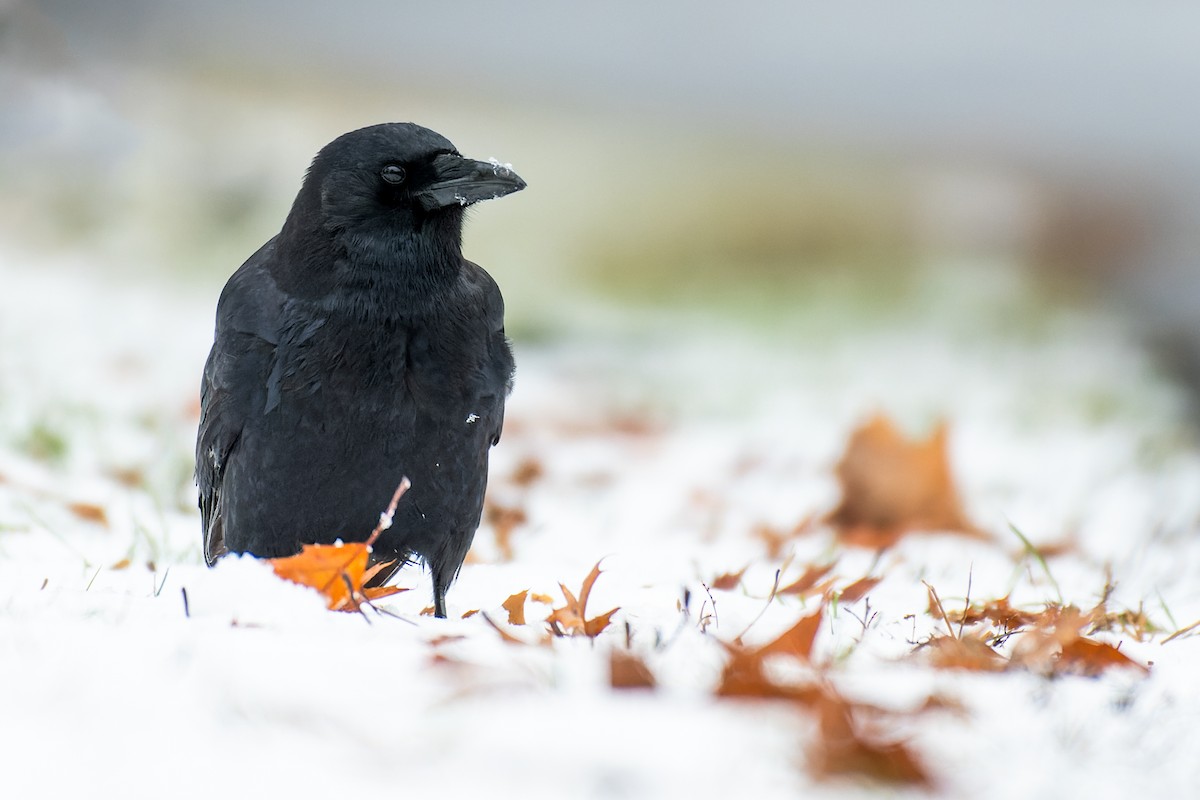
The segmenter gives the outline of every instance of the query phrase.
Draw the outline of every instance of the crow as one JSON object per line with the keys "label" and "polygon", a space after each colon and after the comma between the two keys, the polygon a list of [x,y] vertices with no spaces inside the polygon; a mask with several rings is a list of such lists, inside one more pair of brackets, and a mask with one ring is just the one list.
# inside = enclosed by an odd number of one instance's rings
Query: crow
{"label": "crow", "polygon": [[446,616],[445,593],[458,574],[481,518],[491,445],[498,443],[515,364],[504,327],[502,295],[490,274],[462,256],[461,237],[466,206],[521,190],[527,185],[505,164],[468,160],[443,136],[412,123],[387,123],[348,132],[317,153],[280,232],[257,251],[228,279],[217,306],[214,342],[203,371],[195,469],[206,562],[211,566],[228,551],[273,558],[297,553],[305,543],[365,540],[403,477],[412,480],[392,523],[374,545],[372,560],[408,563],[420,557],[431,571],[435,615]]}

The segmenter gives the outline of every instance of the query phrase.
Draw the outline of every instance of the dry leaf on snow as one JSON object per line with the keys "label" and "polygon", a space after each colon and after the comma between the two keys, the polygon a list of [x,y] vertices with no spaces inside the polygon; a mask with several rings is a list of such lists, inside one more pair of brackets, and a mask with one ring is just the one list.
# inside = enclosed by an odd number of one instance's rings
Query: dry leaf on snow
{"label": "dry leaf on snow", "polygon": [[520,592],[512,595],[503,602],[502,607],[508,612],[508,623],[514,625],[526,625],[524,609],[525,604],[528,594],[528,590],[524,590]]}
{"label": "dry leaf on snow", "polygon": [[643,660],[633,653],[625,650],[615,648],[610,651],[610,686],[615,689],[652,689],[657,685],[653,674],[646,665]]}
{"label": "dry leaf on snow", "polygon": [[947,531],[979,536],[980,532],[965,516],[954,483],[947,454],[947,427],[942,423],[926,441],[908,440],[886,416],[878,415],[853,433],[835,472],[843,494],[841,502],[826,520],[838,530],[843,543],[874,548],[889,547],[909,531]]}
{"label": "dry leaf on snow", "polygon": [[315,588],[325,596],[329,610],[346,611],[358,611],[363,601],[372,601],[408,590],[401,587],[363,587],[380,570],[390,565],[384,562],[368,569],[370,547],[361,541],[337,545],[305,545],[301,553],[294,556],[269,559],[276,575],[290,581]]}
{"label": "dry leaf on snow", "polygon": [[839,595],[839,601],[843,603],[854,603],[861,599],[870,593],[884,579],[881,577],[864,577],[844,587]]}
{"label": "dry leaf on snow", "polygon": [[266,559],[272,566],[276,575],[290,581],[315,588],[325,596],[329,610],[346,611],[359,611],[363,602],[369,602],[408,590],[401,587],[366,587],[368,583],[382,571],[391,567],[394,562],[382,562],[368,567],[371,547],[383,530],[389,527],[399,501],[411,485],[405,477],[396,490],[387,510],[382,514],[378,525],[366,541],[328,545],[312,544],[304,545],[300,553],[294,556]]}
{"label": "dry leaf on snow", "polygon": [[777,590],[776,594],[783,595],[792,594],[802,596],[812,593],[823,593],[833,582],[825,582],[818,585],[819,581],[831,572],[835,565],[835,561],[824,565],[810,565],[797,580]]}
{"label": "dry leaf on snow", "polygon": [[599,561],[583,582],[578,598],[563,584],[559,584],[567,603],[563,607],[554,609],[546,620],[555,635],[584,635],[594,638],[608,626],[612,617],[620,608],[614,608],[591,619],[586,618],[586,606],[592,587],[601,573]]}
{"label": "dry leaf on snow", "polygon": [[485,518],[488,524],[492,527],[501,560],[505,562],[512,561],[514,557],[514,552],[512,544],[512,534],[517,527],[526,522],[527,517],[523,509],[516,507],[503,506],[489,501],[485,507]]}
{"label": "dry leaf on snow", "polygon": [[709,589],[727,591],[735,589],[741,582],[742,578],[749,566],[744,566],[740,571],[729,573],[725,573],[714,578],[708,585]]}
{"label": "dry leaf on snow", "polygon": [[1073,606],[1060,607],[1049,606],[1035,625],[1023,635],[1014,648],[1012,662],[1027,669],[1048,674],[1077,674],[1095,676],[1114,666],[1134,668],[1144,673],[1150,672],[1147,667],[1134,661],[1109,644],[1086,638],[1082,631],[1090,622],[1090,615],[1085,615]]}
{"label": "dry leaf on snow", "polygon": [[717,690],[717,696],[786,699],[807,703],[813,701],[816,689],[811,686],[796,686],[780,683],[771,679],[765,669],[765,659],[772,656],[789,655],[804,661],[810,661],[814,642],[823,617],[823,609],[819,609],[812,614],[804,617],[773,641],[756,648],[745,648],[739,641],[726,646],[730,653],[730,659],[726,666]]}
{"label": "dry leaf on snow", "polygon": [[833,691],[826,691],[819,697],[815,708],[818,718],[819,734],[808,749],[809,766],[816,776],[826,778],[851,776],[867,778],[889,784],[905,784],[928,787],[932,782],[928,772],[905,743],[896,741],[878,741],[864,734],[858,720],[860,708]]}

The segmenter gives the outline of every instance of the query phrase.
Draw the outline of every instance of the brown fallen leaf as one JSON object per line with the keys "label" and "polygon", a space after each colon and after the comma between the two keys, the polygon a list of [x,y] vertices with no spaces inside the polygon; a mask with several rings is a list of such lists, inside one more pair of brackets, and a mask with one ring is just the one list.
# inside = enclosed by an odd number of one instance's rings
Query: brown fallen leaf
{"label": "brown fallen leaf", "polygon": [[736,642],[725,645],[730,655],[716,692],[717,696],[780,699],[790,700],[806,704],[813,701],[819,689],[813,686],[799,686],[776,682],[765,669],[765,660],[770,656],[788,655],[804,661],[811,661],[812,648],[823,617],[823,609],[819,609],[813,614],[803,617],[777,638],[757,648],[747,648]]}
{"label": "brown fallen leaf", "polygon": [[615,648],[610,651],[610,686],[615,689],[653,689],[657,685],[654,676],[641,658],[629,651]]}
{"label": "brown fallen leaf", "polygon": [[513,636],[497,624],[488,614],[484,613],[483,618],[500,636],[502,640],[509,644],[523,645],[525,643]]}
{"label": "brown fallen leaf", "polygon": [[1149,668],[1131,659],[1109,644],[1086,638],[1082,631],[1090,622],[1090,615],[1085,615],[1075,606],[1048,606],[1041,619],[1025,632],[1014,648],[1011,661],[1016,666],[1051,675],[1070,674],[1097,676],[1112,667],[1129,667],[1148,674]]}
{"label": "brown fallen leaf", "polygon": [[131,560],[128,558],[123,558],[110,566],[110,570],[116,571],[123,570],[127,568],[131,565]]}
{"label": "brown fallen leaf", "polygon": [[527,487],[537,481],[544,475],[544,468],[541,462],[537,458],[530,456],[521,460],[514,468],[510,478],[511,482],[518,486]]}
{"label": "brown fallen leaf", "polygon": [[871,592],[883,579],[882,577],[864,577],[844,587],[839,596],[839,601],[843,603],[854,603],[861,599]]}
{"label": "brown fallen leaf", "polygon": [[67,503],[67,509],[73,514],[80,519],[98,524],[104,527],[109,527],[109,522],[106,511],[102,506],[96,504],[85,502],[78,501]]}
{"label": "brown fallen leaf", "polygon": [[710,589],[727,591],[732,590],[738,587],[744,574],[749,566],[745,566],[740,570],[733,573],[725,573],[713,578],[708,585]]}
{"label": "brown fallen leaf", "polygon": [[502,607],[507,611],[509,624],[516,625],[526,625],[524,606],[528,595],[528,590],[524,590],[520,592],[512,595],[503,602]]}
{"label": "brown fallen leaf", "polygon": [[620,608],[614,608],[607,612],[591,619],[586,618],[586,606],[591,589],[601,573],[599,561],[584,580],[578,599],[563,583],[559,584],[567,603],[563,607],[553,609],[546,621],[555,635],[583,635],[594,638],[608,626],[613,615]]}
{"label": "brown fallen leaf", "polygon": [[969,625],[984,621],[988,621],[1006,631],[1014,631],[1036,622],[1041,617],[1041,612],[1032,612],[1011,607],[1009,595],[1003,597],[984,603],[973,605],[961,611],[948,612],[949,619],[954,622]]}
{"label": "brown fallen leaf", "polygon": [[485,519],[492,528],[500,555],[501,560],[505,562],[512,561],[515,555],[512,543],[512,534],[517,527],[526,522],[527,517],[523,509],[516,507],[503,506],[489,501],[485,507]]}
{"label": "brown fallen leaf", "polygon": [[944,531],[982,537],[981,532],[966,518],[954,484],[947,453],[947,427],[942,423],[926,441],[911,440],[902,435],[888,418],[878,414],[854,432],[836,469],[836,474],[843,496],[837,508],[825,520],[836,528],[843,543],[878,549],[889,547],[910,531]]}
{"label": "brown fallen leaf", "polygon": [[831,572],[837,562],[831,562],[823,565],[810,565],[797,580],[777,590],[776,594],[783,595],[797,595],[801,596],[811,593],[817,586],[819,581]]}
{"label": "brown fallen leaf", "polygon": [[725,645],[731,654],[715,694],[721,697],[743,699],[782,700],[817,713],[819,734],[809,746],[808,759],[814,774],[821,778],[844,777],[866,777],[880,782],[929,786],[932,779],[905,742],[882,741],[863,732],[856,718],[870,714],[879,715],[882,710],[868,704],[853,702],[841,696],[827,679],[813,679],[797,684],[776,680],[764,666],[769,657],[788,656],[811,663],[814,642],[822,621],[823,608],[813,614],[803,617],[776,639],[757,648],[746,648],[737,643]]}
{"label": "brown fallen leaf", "polygon": [[822,692],[815,705],[820,733],[814,740],[808,750],[809,769],[819,778],[862,777],[888,784],[901,784],[924,787],[932,786],[932,778],[907,744],[897,741],[878,741],[865,735],[857,722],[857,707],[833,691]]}
{"label": "brown fallen leaf", "polygon": [[925,646],[929,653],[930,664],[937,668],[981,672],[998,672],[1008,669],[1008,661],[998,654],[987,642],[984,637],[974,632],[969,632],[960,637],[948,635],[934,637]]}

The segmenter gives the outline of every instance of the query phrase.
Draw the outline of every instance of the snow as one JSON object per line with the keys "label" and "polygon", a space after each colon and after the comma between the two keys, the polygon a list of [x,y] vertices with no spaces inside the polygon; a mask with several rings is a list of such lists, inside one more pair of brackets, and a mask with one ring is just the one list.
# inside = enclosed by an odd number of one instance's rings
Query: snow
{"label": "snow", "polygon": [[[822,336],[798,329],[772,338],[717,329],[631,336],[564,333],[555,344],[517,345],[519,372],[506,430],[493,458],[492,500],[525,511],[507,562],[487,524],[449,597],[450,621],[419,615],[431,600],[428,574],[409,566],[398,581],[413,588],[381,603],[394,615],[331,613],[317,593],[282,581],[255,559],[231,557],[206,570],[190,480],[197,381],[211,335],[213,293],[94,274],[83,264],[31,263],[7,254],[0,316],[0,745],[7,758],[4,795],[162,797],[363,795],[591,798],[925,796],[926,791],[813,778],[804,759],[817,728],[810,715],[781,703],[721,701],[712,696],[727,655],[718,641],[766,642],[820,605],[819,598],[767,597],[779,568],[786,583],[810,565],[835,559],[840,586],[871,573],[885,578],[866,600],[827,609],[815,655],[832,663],[827,676],[845,696],[904,712],[935,696],[956,700],[964,710],[898,715],[889,736],[908,739],[946,798],[1187,796],[1199,782],[1200,636],[1163,639],[1200,617],[1200,453],[1186,436],[1180,396],[1116,322],[1095,314],[1061,313],[1038,335],[966,334],[953,313]],[[821,526],[768,558],[756,527],[788,528],[838,502],[833,467],[854,425],[881,409],[918,434],[947,417],[955,472],[968,513],[993,539],[913,535],[882,555],[840,547]],[[1162,631],[1147,640],[1100,634],[1152,671],[1112,670],[1096,679],[934,671],[914,646],[944,626],[927,613],[926,580],[949,607],[1011,593],[1014,605],[1063,599],[1088,609],[1112,577],[1111,609],[1142,607]],[[503,600],[524,588],[562,600],[559,581],[573,590],[602,558],[589,610],[621,609],[601,637],[516,646],[501,639],[482,614],[504,627]],[[609,689],[608,652],[624,644],[625,628],[660,684],[654,692]],[[1010,521],[1037,544],[1076,540],[1076,549],[1048,561],[1057,590],[1008,529]],[[703,583],[744,567],[741,588],[709,592]],[[535,623],[506,629],[522,641],[537,643],[544,633]],[[83,519],[67,503],[103,508],[107,525]],[[543,468],[528,484],[514,478],[531,458]],[[530,600],[526,614],[536,621],[550,608]]]}

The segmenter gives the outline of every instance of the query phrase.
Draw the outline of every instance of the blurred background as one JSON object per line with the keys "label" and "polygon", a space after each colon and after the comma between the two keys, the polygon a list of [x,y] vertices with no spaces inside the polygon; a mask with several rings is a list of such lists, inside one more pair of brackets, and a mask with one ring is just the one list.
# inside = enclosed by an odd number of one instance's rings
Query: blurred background
{"label": "blurred background", "polygon": [[872,325],[904,308],[942,314],[961,306],[1005,332],[1030,324],[1029,305],[1103,304],[1122,317],[1179,377],[1200,376],[1200,225],[1200,9],[1193,4],[1009,3],[964,6],[766,2],[747,7],[690,2],[576,4],[360,1],[347,3],[150,0],[0,0],[0,236],[13,264],[68,257],[141,282],[169,281],[214,300],[226,276],[279,228],[313,153],[343,131],[382,121],[412,120],[440,131],[468,155],[511,162],[531,189],[477,210],[467,232],[466,253],[492,271],[506,292],[514,336],[530,342],[571,331],[669,327],[680,318],[816,336],[835,327]]}

